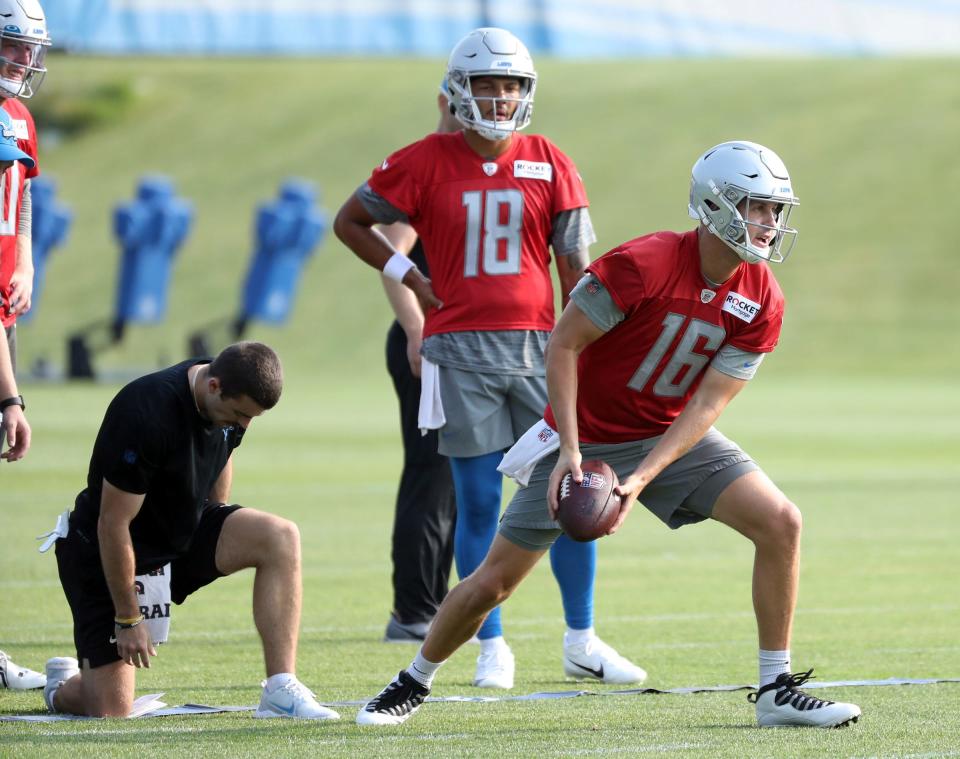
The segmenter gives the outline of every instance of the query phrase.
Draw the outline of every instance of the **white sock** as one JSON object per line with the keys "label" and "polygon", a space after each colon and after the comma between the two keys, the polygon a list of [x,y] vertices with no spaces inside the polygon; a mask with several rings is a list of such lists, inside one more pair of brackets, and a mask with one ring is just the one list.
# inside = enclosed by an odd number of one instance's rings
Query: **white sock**
{"label": "white sock", "polygon": [[579,630],[568,627],[564,635],[564,645],[573,645],[584,644],[596,636],[593,626],[585,629]]}
{"label": "white sock", "polygon": [[271,693],[277,689],[290,682],[296,681],[296,676],[291,673],[279,673],[269,677],[266,681],[264,686],[269,693]]}
{"label": "white sock", "polygon": [[774,651],[759,649],[759,686],[762,687],[775,681],[778,675],[790,672],[791,658],[789,649],[785,650]]}
{"label": "white sock", "polygon": [[509,647],[502,635],[491,638],[480,640],[481,654],[488,653],[502,649],[508,649]]}
{"label": "white sock", "polygon": [[443,662],[437,663],[432,662],[424,658],[421,651],[418,651],[417,655],[406,671],[418,682],[426,687],[430,687],[438,669],[442,666]]}

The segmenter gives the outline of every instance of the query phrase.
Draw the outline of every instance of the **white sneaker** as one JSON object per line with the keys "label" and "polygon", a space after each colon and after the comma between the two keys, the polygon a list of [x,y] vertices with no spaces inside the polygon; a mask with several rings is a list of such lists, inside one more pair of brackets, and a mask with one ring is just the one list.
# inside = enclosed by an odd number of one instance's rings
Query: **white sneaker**
{"label": "white sneaker", "polygon": [[46,683],[46,676],[40,673],[18,665],[11,661],[4,651],[0,651],[0,688],[7,688],[17,690],[25,690],[43,688]]}
{"label": "white sneaker", "polygon": [[71,657],[57,657],[49,659],[46,663],[46,684],[44,688],[44,700],[50,712],[56,712],[53,702],[53,697],[57,689],[65,682],[80,673],[78,659]]}
{"label": "white sneaker", "polygon": [[336,720],[340,718],[338,713],[318,703],[314,694],[303,684],[294,677],[293,679],[269,692],[264,684],[259,706],[253,716],[257,718],[290,718],[328,720]]}
{"label": "white sneaker", "polygon": [[576,644],[564,644],[564,672],[567,676],[579,679],[589,678],[612,684],[642,684],[647,678],[646,671],[620,655],[610,646],[595,636],[584,643]]}
{"label": "white sneaker", "polygon": [[478,657],[474,683],[475,687],[490,688],[510,689],[514,686],[515,663],[514,655],[508,645],[504,644],[489,652],[483,653]]}
{"label": "white sneaker", "polygon": [[756,692],[749,694],[748,699],[756,704],[757,723],[761,727],[794,726],[810,726],[828,728],[846,726],[859,720],[862,712],[857,705],[846,703],[821,700],[799,690],[799,686],[811,679],[813,669],[797,674],[785,673],[778,676],[775,682],[765,685]]}

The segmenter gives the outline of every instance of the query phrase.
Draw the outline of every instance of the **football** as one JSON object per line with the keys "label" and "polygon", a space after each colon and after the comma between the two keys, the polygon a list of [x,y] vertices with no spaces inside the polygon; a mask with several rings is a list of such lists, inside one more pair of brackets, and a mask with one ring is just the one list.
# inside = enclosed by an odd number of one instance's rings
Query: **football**
{"label": "football", "polygon": [[557,520],[563,530],[572,540],[586,542],[605,536],[615,522],[620,510],[620,498],[613,490],[618,484],[617,475],[608,464],[600,460],[590,460],[581,463],[583,478],[582,483],[576,483],[568,472],[560,483]]}

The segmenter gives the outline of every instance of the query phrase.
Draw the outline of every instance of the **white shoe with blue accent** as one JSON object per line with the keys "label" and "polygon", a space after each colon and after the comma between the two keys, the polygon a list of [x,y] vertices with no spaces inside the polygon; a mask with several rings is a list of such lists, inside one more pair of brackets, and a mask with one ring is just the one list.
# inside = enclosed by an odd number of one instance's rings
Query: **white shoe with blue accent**
{"label": "white shoe with blue accent", "polygon": [[253,716],[257,718],[285,718],[327,720],[336,720],[341,717],[338,713],[320,704],[313,693],[297,679],[294,678],[269,692],[265,683],[262,693],[259,706]]}

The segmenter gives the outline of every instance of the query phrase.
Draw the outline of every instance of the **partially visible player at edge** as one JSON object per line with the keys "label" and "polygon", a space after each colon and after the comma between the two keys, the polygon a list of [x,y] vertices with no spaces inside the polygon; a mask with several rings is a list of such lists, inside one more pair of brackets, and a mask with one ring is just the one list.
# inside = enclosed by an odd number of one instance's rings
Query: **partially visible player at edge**
{"label": "partially visible player at edge", "polygon": [[620,477],[621,512],[610,532],[618,530],[637,500],[672,528],[712,518],[738,531],[754,544],[753,598],[759,638],[759,690],[751,695],[759,726],[842,726],[860,719],[857,705],[822,700],[798,690],[813,672],[791,673],[790,639],[798,586],[801,513],[741,449],[712,426],[724,408],[752,378],[764,356],[778,343],[784,309],[783,295],[767,263],[783,261],[795,241],[796,231],[787,225],[790,212],[797,203],[785,165],[773,151],[751,142],[726,142],[708,150],[693,166],[688,210],[700,227],[687,233],[661,232],[628,241],[594,262],[575,289],[550,339],[546,365],[550,404],[543,420],[526,433],[504,459],[517,462],[504,468],[523,482],[506,510],[496,540],[480,568],[448,594],[415,661],[359,712],[359,724],[390,725],[402,723],[423,704],[438,668],[475,632],[489,609],[506,600],[560,533],[556,521],[558,484],[567,473],[582,482],[581,460],[599,458],[610,464]]}
{"label": "partially visible player at edge", "polygon": [[[50,44],[43,9],[36,0],[0,0],[0,105],[9,115],[11,124],[3,124],[3,138],[15,137],[19,146],[31,159],[27,162],[16,161],[4,166],[0,183],[0,321],[4,329],[5,354],[9,354],[11,383],[16,367],[16,318],[30,310],[34,276],[31,240],[32,228],[30,182],[39,172],[36,130],[31,114],[19,98],[28,99],[36,92],[46,73],[44,62],[46,51]],[[24,404],[13,383],[12,389],[0,391],[0,406],[7,408],[0,436],[0,450],[6,437],[12,448],[2,456],[10,461],[20,459],[29,447],[30,431],[25,418],[14,406]],[[27,689],[44,687],[46,680],[43,674],[15,664],[0,649],[0,688]]]}
{"label": "partially visible player at edge", "polygon": [[46,73],[44,63],[46,51],[50,44],[43,11],[37,0],[0,0],[0,100],[12,123],[12,131],[21,149],[34,160],[30,167],[18,162],[4,172],[0,196],[0,318],[6,333],[14,369],[16,365],[16,318],[30,310],[33,286],[31,179],[40,173],[36,130],[32,116],[21,100],[30,98],[38,89]]}
{"label": "partially visible player at edge", "polygon": [[[450,457],[458,508],[453,552],[459,576],[465,578],[481,563],[495,536],[501,506],[502,476],[497,468],[503,454],[542,413],[546,403],[544,347],[555,320],[554,294],[549,267],[552,246],[564,302],[589,261],[588,248],[595,239],[583,184],[572,161],[545,137],[517,133],[530,122],[537,79],[532,60],[524,44],[506,29],[482,28],[469,33],[452,49],[446,70],[452,111],[465,129],[453,134],[433,134],[390,155],[340,210],[333,229],[360,259],[410,288],[427,307],[423,332],[423,395],[433,413],[420,418],[420,428],[439,428],[439,452]],[[647,674],[598,638],[593,630],[593,590],[597,547],[563,538],[550,554],[561,592],[567,626],[563,643],[563,669],[567,675],[616,683],[641,682]],[[499,609],[493,609],[477,634],[481,648],[473,683],[479,687],[511,688],[514,682],[515,658],[504,638]],[[405,257],[373,230],[374,224],[408,221],[422,240],[432,283]],[[442,415],[435,403],[438,389]]]}

